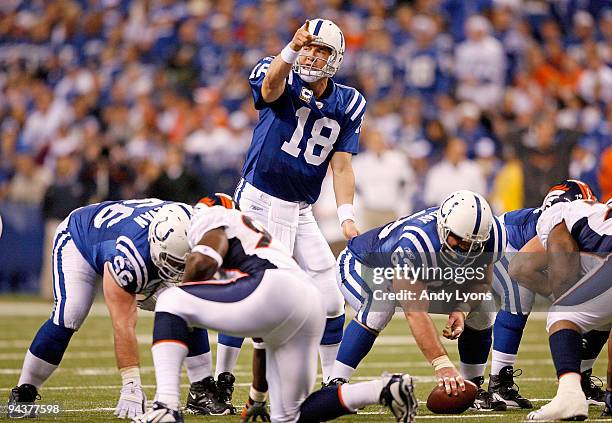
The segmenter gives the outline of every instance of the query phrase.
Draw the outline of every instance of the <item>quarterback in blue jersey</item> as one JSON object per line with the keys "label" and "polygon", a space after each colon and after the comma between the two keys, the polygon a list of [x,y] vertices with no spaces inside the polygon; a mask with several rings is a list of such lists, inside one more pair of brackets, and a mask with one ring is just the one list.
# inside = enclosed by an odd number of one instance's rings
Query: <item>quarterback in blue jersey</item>
{"label": "quarterback in blue jersey", "polygon": [[[537,235],[546,252],[547,268],[546,278],[555,300],[548,313],[547,320],[547,329],[549,336],[549,344],[559,383],[556,394],[552,401],[527,416],[528,420],[583,420],[588,418],[588,401],[581,388],[581,367],[583,335],[593,329],[609,329],[612,325],[612,285],[609,280],[612,270],[612,207],[593,200],[580,200],[567,203],[561,202],[544,211],[537,224]],[[605,415],[609,415],[612,398],[612,373],[609,366],[608,371]]]}
{"label": "quarterback in blue jersey", "polygon": [[[493,264],[500,258],[505,248],[506,238],[500,221],[492,215],[489,205],[483,197],[470,191],[457,191],[446,198],[440,206],[424,210],[353,238],[338,259],[337,276],[345,298],[357,314],[347,327],[332,373],[332,383],[343,383],[351,377],[360,361],[367,355],[379,333],[385,328],[395,311],[395,301],[380,301],[380,291],[400,293],[403,289],[426,291],[445,288],[450,292],[461,289],[474,294],[490,294]],[[440,384],[446,385],[449,392],[464,383],[464,378],[481,385],[491,340],[490,335],[495,309],[492,301],[482,301],[483,296],[461,300],[455,295],[446,306],[450,316],[443,336],[452,339],[459,338],[459,350],[461,361],[461,376],[450,360],[437,335],[427,309],[415,307],[413,299],[396,298],[403,309],[417,343],[427,359],[433,366]],[[409,281],[406,277],[391,276],[383,283],[368,283],[366,275],[400,264],[410,266],[414,269],[425,268],[465,269],[472,267],[484,269],[480,276],[461,281],[457,278],[429,278],[415,275]],[[480,388],[477,400],[486,408],[491,408],[490,395]]]}
{"label": "quarterback in blue jersey", "polygon": [[[522,209],[506,213],[500,217],[506,231],[508,242],[505,256],[495,265],[493,288],[501,300],[501,306],[496,318],[493,330],[493,347],[491,371],[488,389],[497,400],[504,401],[508,407],[532,408],[531,402],[520,395],[514,381],[514,366],[523,332],[535,298],[535,292],[521,285],[509,275],[509,266],[519,267],[521,272],[526,273],[536,257],[522,249],[533,240],[537,241],[536,226],[543,211],[559,202],[568,202],[578,200],[596,200],[589,186],[582,181],[574,180],[566,180],[551,187],[541,207]],[[594,404],[603,404],[604,393],[590,378],[594,361],[608,338],[608,331],[593,330],[584,335],[584,346],[582,368],[583,389],[588,400]],[[525,258],[528,263],[518,263]],[[519,256],[518,251],[523,251]]]}
{"label": "quarterback in blue jersey", "polygon": [[[77,209],[59,225],[55,235],[52,254],[54,306],[51,316],[40,328],[26,353],[18,385],[12,391],[9,401],[13,403],[34,403],[41,386],[51,375],[58,366],[73,334],[80,328],[90,309],[97,290],[97,278],[101,275],[105,300],[112,320],[117,364],[122,377],[123,384],[115,413],[119,418],[129,418],[143,413],[146,400],[140,381],[138,346],[135,331],[137,306],[152,310],[157,296],[164,286],[181,281],[185,264],[184,259],[189,250],[187,239],[187,229],[192,213],[191,206],[155,199],[102,202]],[[190,334],[190,356],[194,358],[186,363],[193,383],[210,376],[210,350],[206,331],[199,330]]]}
{"label": "quarterback in blue jersey", "polygon": [[[313,216],[312,205],[319,196],[323,179],[328,169],[332,171],[339,221],[345,237],[349,239],[358,234],[353,210],[354,178],[351,162],[352,155],[358,153],[358,140],[366,109],[366,100],[356,89],[336,83],[332,79],[342,63],[345,47],[343,32],[333,22],[323,19],[308,21],[296,31],[291,41],[278,56],[263,58],[254,68],[249,77],[255,107],[259,112],[259,121],[255,128],[242,173],[242,178],[235,192],[235,200],[242,212],[264,225],[271,234],[285,245],[301,267],[314,279],[324,298],[327,320],[319,351],[324,378],[328,378],[341,340],[344,320],[344,302],[335,280],[335,259]],[[217,371],[232,371],[242,339],[221,339],[218,351]]]}

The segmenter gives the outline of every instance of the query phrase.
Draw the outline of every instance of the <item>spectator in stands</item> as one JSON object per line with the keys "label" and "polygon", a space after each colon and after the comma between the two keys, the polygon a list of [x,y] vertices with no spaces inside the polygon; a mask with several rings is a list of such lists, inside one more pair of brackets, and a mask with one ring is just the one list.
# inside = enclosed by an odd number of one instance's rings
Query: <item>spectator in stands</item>
{"label": "spectator in stands", "polygon": [[181,202],[189,204],[193,204],[199,200],[203,196],[208,194],[208,189],[201,180],[186,166],[183,153],[180,148],[173,146],[169,146],[165,153],[165,161],[162,173],[152,182],[145,195],[149,197]]}
{"label": "spectator in stands", "polygon": [[457,45],[455,61],[455,76],[458,81],[457,94],[460,99],[472,101],[483,109],[495,108],[501,100],[503,93],[503,84],[505,79],[506,65],[506,58],[501,43],[491,35],[491,29],[488,20],[482,16],[476,15],[469,18],[466,23],[467,40]]}
{"label": "spectator in stands", "polygon": [[486,181],[478,164],[472,160],[467,158],[467,147],[465,141],[459,138],[455,137],[450,139],[446,148],[443,160],[431,168],[426,176],[424,197],[425,203],[429,206],[434,206],[439,204],[451,193],[460,189],[465,189],[474,191],[482,195],[486,195]]}
{"label": "spectator in stands", "polygon": [[356,192],[360,199],[360,222],[364,231],[384,224],[412,212],[411,203],[411,198],[414,191],[415,175],[405,154],[401,151],[389,149],[382,134],[374,129],[366,129],[362,136],[365,150],[353,159],[353,167],[355,175]]}
{"label": "spectator in stands", "polygon": [[571,130],[556,130],[555,125],[555,116],[543,115],[527,130],[522,130],[509,136],[508,142],[513,145],[522,164],[524,176],[524,207],[537,207],[541,200],[546,194],[550,186],[557,181],[567,179],[569,175],[570,154],[579,137],[579,133]]}
{"label": "spectator in stands", "polygon": [[8,185],[7,200],[15,202],[26,203],[30,205],[41,205],[46,190],[51,180],[51,173],[44,167],[40,166],[36,163],[31,151],[26,148],[17,152],[15,159],[15,172]]}

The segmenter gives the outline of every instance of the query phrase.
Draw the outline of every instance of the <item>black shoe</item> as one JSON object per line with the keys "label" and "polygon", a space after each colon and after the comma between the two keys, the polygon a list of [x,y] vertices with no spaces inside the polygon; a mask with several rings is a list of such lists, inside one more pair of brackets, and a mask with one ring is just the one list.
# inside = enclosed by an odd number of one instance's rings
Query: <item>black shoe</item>
{"label": "black shoe", "polygon": [[481,411],[506,411],[507,407],[505,402],[495,399],[491,393],[481,388],[484,383],[484,377],[480,376],[472,379],[470,381],[477,385],[478,391],[472,407],[471,408]]}
{"label": "black shoe", "polygon": [[603,411],[601,415],[601,417],[608,417],[612,416],[612,391],[607,391],[606,389],[605,396],[605,406]]}
{"label": "black shoe", "polygon": [[322,383],[322,388],[329,387],[339,386],[344,384],[349,382],[348,381],[348,380],[343,378],[337,377],[339,378],[334,378],[330,380],[326,383]]}
{"label": "black shoe", "polygon": [[[592,376],[592,368],[581,373],[581,386],[586,398],[589,405],[605,405],[605,392],[600,388],[604,385],[600,378],[596,376]],[[599,383],[594,382],[598,381]]]}
{"label": "black shoe", "polygon": [[192,414],[201,415],[220,415],[227,414],[227,408],[224,403],[219,403],[216,399],[217,386],[213,377],[209,376],[200,381],[192,383],[188,393],[185,411]]}
{"label": "black shoe", "polygon": [[216,398],[217,402],[221,404],[224,408],[224,414],[236,415],[236,410],[232,403],[232,397],[234,389],[235,378],[233,374],[229,372],[224,372],[219,375],[216,384],[217,390],[216,394]]}
{"label": "black shoe", "polygon": [[488,390],[492,395],[494,399],[502,401],[506,403],[507,407],[526,409],[534,408],[531,402],[519,394],[519,387],[514,381],[514,377],[519,377],[522,373],[521,369],[514,370],[512,366],[506,366],[501,369],[498,375],[490,375]]}
{"label": "black shoe", "polygon": [[36,387],[30,384],[23,384],[12,389],[8,401],[8,412],[7,414],[8,418],[37,418],[36,413],[34,409],[19,410],[17,406],[26,406],[33,405],[35,401],[41,398],[37,391]]}

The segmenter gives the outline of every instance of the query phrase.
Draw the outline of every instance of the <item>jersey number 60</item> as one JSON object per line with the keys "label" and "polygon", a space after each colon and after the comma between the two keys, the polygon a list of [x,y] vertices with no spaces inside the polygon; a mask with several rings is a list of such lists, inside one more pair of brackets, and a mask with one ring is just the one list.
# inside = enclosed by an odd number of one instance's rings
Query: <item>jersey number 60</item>
{"label": "jersey number 60", "polygon": [[[307,163],[317,166],[323,163],[331,151],[340,131],[340,125],[333,119],[326,117],[322,117],[314,121],[311,132],[311,136],[307,141],[304,157]],[[290,140],[283,143],[281,149],[292,156],[297,158],[301,152],[299,144],[303,137],[304,133],[304,129],[311,110],[306,107],[302,107],[296,111],[298,122],[295,130]],[[322,131],[325,127],[331,130],[328,136],[322,135]],[[318,155],[314,151],[316,145],[323,146]]]}

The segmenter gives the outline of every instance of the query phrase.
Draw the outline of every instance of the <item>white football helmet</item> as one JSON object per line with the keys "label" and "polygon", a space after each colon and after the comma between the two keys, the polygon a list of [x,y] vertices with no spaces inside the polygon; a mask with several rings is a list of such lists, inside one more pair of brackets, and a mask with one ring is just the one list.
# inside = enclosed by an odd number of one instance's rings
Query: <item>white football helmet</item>
{"label": "white football helmet", "polygon": [[[437,229],[442,247],[440,252],[442,260],[448,265],[459,266],[466,266],[472,264],[475,260],[484,250],[484,246],[490,236],[490,232],[493,222],[493,215],[487,201],[479,194],[466,190],[460,190],[451,194],[442,202],[437,214]],[[451,246],[447,240],[451,233],[458,237],[465,242],[469,242],[469,248],[466,250]]]}
{"label": "white football helmet", "polygon": [[315,59],[310,65],[300,65],[299,56],[310,57],[310,55],[300,52],[293,66],[293,70],[306,82],[313,82],[325,77],[332,77],[338,70],[343,59],[345,48],[345,42],[343,33],[337,25],[330,20],[320,19],[315,19],[309,22],[308,31],[317,38],[312,44],[328,47],[331,51],[331,53],[322,69],[315,67]]}
{"label": "white football helmet", "polygon": [[184,273],[186,257],[191,250],[188,241],[187,233],[193,213],[192,207],[182,203],[166,204],[159,209],[149,226],[148,240],[149,242],[151,259],[155,265],[159,270],[159,275],[161,279],[177,283],[182,281]]}

